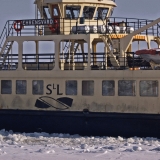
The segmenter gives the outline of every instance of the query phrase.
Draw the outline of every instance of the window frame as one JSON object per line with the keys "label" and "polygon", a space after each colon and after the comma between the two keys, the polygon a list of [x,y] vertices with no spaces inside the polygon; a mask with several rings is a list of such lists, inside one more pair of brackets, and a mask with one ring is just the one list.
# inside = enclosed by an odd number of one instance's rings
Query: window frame
{"label": "window frame", "polygon": [[[75,20],[79,18],[80,16],[81,11],[82,7],[79,5],[65,5],[64,9],[65,13],[65,19],[69,19],[70,21],[70,19]],[[79,8],[79,13],[78,17],[72,18],[74,17],[67,17],[67,12],[66,14],[67,10],[66,8],[70,6],[71,8],[72,6],[75,7],[79,7],[80,9]]]}
{"label": "window frame", "polygon": [[[65,94],[68,96],[77,96],[78,94],[78,84],[77,80],[66,80],[65,83]],[[76,83],[76,94],[67,94],[67,82],[69,81],[75,81]]]}
{"label": "window frame", "polygon": [[[16,94],[19,95],[26,95],[27,93],[27,80],[16,80]],[[25,89],[25,93],[17,93],[17,81],[25,81],[26,83]]]}
{"label": "window frame", "polygon": [[[94,80],[82,80],[82,96],[94,96],[94,87],[95,89],[94,84]],[[93,82],[93,94],[83,94],[83,82]]]}
{"label": "window frame", "polygon": [[[12,84],[12,80],[1,80],[1,94],[5,94],[8,95],[12,94],[12,87],[13,87]],[[11,92],[9,93],[2,93],[2,89],[3,85],[2,86],[2,81],[6,81],[11,82],[11,89],[10,87],[11,91],[10,89]]]}
{"label": "window frame", "polygon": [[[118,96],[123,97],[121,96],[128,97],[135,97],[136,95],[136,80],[118,80]],[[135,94],[131,95],[120,95],[119,92],[119,82],[121,81],[130,81],[135,82],[132,84],[135,84],[134,88],[133,92],[134,91],[133,93]]]}
{"label": "window frame", "polygon": [[[94,18],[95,12],[96,11],[96,7],[95,6],[84,6],[82,11],[82,16],[84,19],[91,20]],[[92,18],[91,18],[88,16],[88,18],[87,17],[85,17],[85,14],[84,14],[85,12],[84,12],[85,7],[91,8],[94,9],[94,12],[92,13]],[[88,12],[89,13],[89,11]],[[89,14],[88,15],[89,15]]]}
{"label": "window frame", "polygon": [[[159,95],[159,81],[157,80],[140,80],[139,83],[139,93],[140,97],[158,97]],[[143,81],[150,81],[157,82],[157,95],[156,96],[146,95],[141,95],[141,82]]]}
{"label": "window frame", "polygon": [[[102,80],[102,96],[107,97],[105,96],[110,97],[111,96],[111,97],[115,96],[115,85],[115,80]],[[113,87],[114,94],[113,95],[104,95],[103,92],[103,82],[105,82],[106,81],[110,81],[114,82],[113,85],[114,83],[114,89]]]}
{"label": "window frame", "polygon": [[[44,93],[44,81],[42,80],[32,80],[32,94],[35,95],[43,95]],[[38,93],[38,94],[33,93],[33,82],[36,81],[42,81],[43,82],[42,85],[43,83],[42,90],[43,88],[42,93]]]}
{"label": "window frame", "polygon": [[[95,15],[94,19],[96,19],[101,20],[101,19],[105,20],[109,12],[109,8],[105,7],[97,7],[96,12],[95,10]],[[103,15],[103,13],[102,11],[102,16],[103,17],[99,17],[98,14],[98,9],[104,9],[103,12],[105,10],[106,9],[108,9],[106,14],[104,18]],[[97,13],[97,17],[96,15]]]}

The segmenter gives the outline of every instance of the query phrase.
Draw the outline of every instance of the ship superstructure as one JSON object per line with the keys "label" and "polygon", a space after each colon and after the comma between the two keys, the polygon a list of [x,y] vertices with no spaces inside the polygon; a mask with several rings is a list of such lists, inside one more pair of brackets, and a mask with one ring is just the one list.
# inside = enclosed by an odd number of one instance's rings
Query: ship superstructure
{"label": "ship superstructure", "polygon": [[[146,41],[149,50],[151,49],[150,42],[155,41],[159,46],[159,24],[158,26],[159,19],[155,21],[146,20],[142,19],[118,18],[111,17],[113,10],[116,5],[113,1],[109,0],[100,1],[96,0],[94,2],[78,1],[71,2],[67,1],[48,1],[36,0],[35,4],[37,8],[36,19],[24,20],[8,21],[5,26],[1,36],[1,69],[7,68],[9,65],[9,70],[12,68],[16,69],[16,68],[28,70],[40,70],[47,69],[49,70],[54,69],[69,70],[100,69],[106,70],[110,68],[117,69],[128,68],[135,68],[147,65],[149,67],[150,65],[142,62],[139,57],[134,65],[132,63],[132,57],[134,56],[132,52],[132,43],[135,42]],[[28,56],[21,51],[18,53],[23,55],[18,65],[18,59],[16,54],[9,54],[13,45],[14,41],[23,40],[23,42],[28,41],[34,41],[35,43],[36,56],[30,54],[30,62],[32,58],[33,63],[26,64],[26,60]],[[44,58],[38,52],[38,47],[39,41],[53,41],[55,46],[53,54],[46,54],[43,56],[50,57],[46,59],[51,63],[40,63],[39,59]],[[99,52],[97,49],[97,43],[104,43],[104,48]],[[54,53],[58,51],[58,55]]]}

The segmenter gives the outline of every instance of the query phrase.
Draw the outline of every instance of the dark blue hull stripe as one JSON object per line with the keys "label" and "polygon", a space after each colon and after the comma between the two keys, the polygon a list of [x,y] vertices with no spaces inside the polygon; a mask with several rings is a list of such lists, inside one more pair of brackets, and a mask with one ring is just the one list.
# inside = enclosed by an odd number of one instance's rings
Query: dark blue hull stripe
{"label": "dark blue hull stripe", "polygon": [[18,110],[0,110],[0,129],[12,130],[15,132],[42,132],[40,131],[51,133],[64,133],[77,134],[91,136],[117,136],[130,137],[134,136],[143,137],[155,137],[160,138],[160,115],[156,114],[157,115],[151,114],[135,114],[109,113],[79,112],[57,111],[50,111]]}

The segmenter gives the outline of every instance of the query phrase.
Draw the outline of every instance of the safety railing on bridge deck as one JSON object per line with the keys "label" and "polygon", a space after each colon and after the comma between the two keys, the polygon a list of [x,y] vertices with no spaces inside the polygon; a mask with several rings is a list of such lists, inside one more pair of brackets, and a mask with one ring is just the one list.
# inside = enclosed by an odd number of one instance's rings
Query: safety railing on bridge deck
{"label": "safety railing on bridge deck", "polygon": [[[49,53],[45,54],[44,53],[42,54],[23,54],[22,57],[22,65],[23,69],[28,70],[49,70],[53,69],[54,65],[55,55],[53,53],[47,54]],[[5,62],[1,68],[1,70],[16,70],[18,67],[18,54],[8,54],[8,55]]]}
{"label": "safety railing on bridge deck", "polygon": [[[114,66],[112,63],[112,58],[108,53],[106,56],[106,54],[102,52],[100,53],[91,53],[91,60],[90,64],[91,70],[128,70],[126,69],[134,70],[152,70],[150,63],[138,56],[133,52],[128,52],[126,53],[126,57],[121,57],[117,54],[116,58],[119,64],[119,66]],[[54,68],[55,60],[55,54],[51,53],[53,54],[23,54],[22,59],[22,66],[24,70],[51,70]],[[77,53],[73,55],[74,54],[64,53],[60,53],[59,58],[59,66],[61,70],[83,70],[88,67],[88,53]],[[1,70],[14,70],[18,68],[18,54],[9,54],[7,57],[5,62]]]}
{"label": "safety railing on bridge deck", "polygon": [[[72,19],[69,17],[65,17],[67,18],[53,19],[39,19],[17,20],[11,20],[7,21],[4,27],[0,36],[0,48],[2,48],[5,41],[8,36],[39,36],[57,34],[92,34],[96,33],[103,34],[112,34],[116,33],[117,34],[121,33],[123,34],[127,33],[128,34],[154,21],[152,20],[140,19],[132,18],[110,17],[105,18],[105,19],[101,17],[91,17],[93,18],[87,17],[79,17]],[[160,23],[159,23],[140,33],[141,34],[148,35],[152,35],[158,37],[159,37],[160,33]]]}
{"label": "safety railing on bridge deck", "polygon": [[[114,29],[115,33],[116,31],[116,26],[119,26],[121,31],[120,32],[124,31],[125,33],[129,32],[128,33],[139,29],[147,25],[152,22],[154,21],[152,20],[143,19],[133,18],[113,17],[109,17],[108,20],[108,25],[112,25]],[[145,35],[150,35],[158,37],[160,36],[160,22],[156,24],[140,33],[138,34]]]}
{"label": "safety railing on bridge deck", "polygon": [[127,52],[125,57],[120,57],[118,53],[114,53],[114,54],[116,57],[117,63],[118,61],[118,66],[116,65],[115,67],[112,63],[112,62],[114,58],[108,54],[107,55],[104,53],[91,53],[91,69],[94,70],[128,70],[126,69],[135,70],[152,70],[152,69],[149,62],[146,61],[139,56],[138,56],[133,52]]}
{"label": "safety railing on bridge deck", "polygon": [[[110,56],[108,52],[108,54],[105,54],[104,52],[101,52],[97,53],[91,53],[91,62],[90,64],[91,70],[128,70],[126,69],[135,70],[150,70],[152,69],[149,62],[146,61],[139,56],[135,55],[135,53],[133,52],[127,52],[125,57],[120,57],[118,53],[114,53],[114,54],[119,65],[114,66],[112,63],[112,59],[115,57]],[[82,53],[68,54],[60,53],[60,62],[63,62],[64,66],[64,70],[73,70],[71,69],[78,70],[82,70],[86,68],[87,68],[88,58],[88,53]]]}
{"label": "safety railing on bridge deck", "polygon": [[[45,19],[35,19],[17,20],[13,20],[7,21],[0,37],[0,42],[2,42],[6,37],[11,36],[32,36],[39,35],[39,36],[47,34],[63,34],[67,33],[69,34],[86,33],[84,34],[91,33],[128,33],[136,30],[154,21],[152,20],[140,19],[134,18],[108,17],[104,19],[105,18],[99,17],[91,17],[93,18],[87,17],[74,17],[74,19],[69,18],[71,17],[65,17],[67,18]],[[160,23],[153,26],[141,33],[146,35],[147,34],[151,35],[156,36],[158,37],[160,33]],[[1,47],[3,43],[0,43]]]}

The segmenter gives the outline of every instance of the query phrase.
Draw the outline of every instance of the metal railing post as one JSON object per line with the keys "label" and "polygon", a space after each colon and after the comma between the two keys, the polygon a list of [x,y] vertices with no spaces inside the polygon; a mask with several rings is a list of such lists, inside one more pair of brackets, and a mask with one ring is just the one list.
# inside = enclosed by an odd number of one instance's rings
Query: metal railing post
{"label": "metal railing post", "polygon": [[[70,18],[70,27],[71,29],[71,16]],[[71,34],[71,30],[70,29],[70,34]]]}
{"label": "metal railing post", "polygon": [[159,37],[159,29],[158,31],[159,25],[157,23],[157,37]]}
{"label": "metal railing post", "polygon": [[77,28],[78,22],[76,22],[76,35],[77,33]]}
{"label": "metal railing post", "polygon": [[39,69],[39,53],[38,55],[38,71]]}
{"label": "metal railing post", "polygon": [[[125,65],[125,55],[124,58],[124,68],[123,66],[124,70],[126,66]],[[125,52],[125,54],[126,54],[126,53]]]}
{"label": "metal railing post", "polygon": [[97,33],[98,31],[98,16],[97,18]]}
{"label": "metal railing post", "polygon": [[[146,29],[146,35],[148,35],[148,29]],[[146,26],[148,24],[146,19]]]}
{"label": "metal railing post", "polygon": [[135,57],[134,51],[133,54],[133,71],[135,68],[135,60],[134,55]]}
{"label": "metal railing post", "polygon": [[64,33],[64,17],[63,19],[63,35]]}

